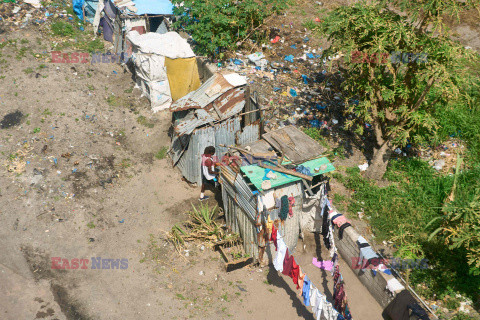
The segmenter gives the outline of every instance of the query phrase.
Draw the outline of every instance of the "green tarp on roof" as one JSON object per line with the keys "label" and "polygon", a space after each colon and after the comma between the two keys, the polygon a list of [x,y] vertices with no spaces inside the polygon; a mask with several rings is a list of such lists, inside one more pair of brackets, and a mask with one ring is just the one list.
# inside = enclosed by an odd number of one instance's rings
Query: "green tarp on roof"
{"label": "green tarp on roof", "polygon": [[[313,175],[315,176],[336,170],[334,167],[326,157],[325,157],[314,159],[301,164],[305,167],[309,168]],[[267,169],[262,168],[256,165],[250,165],[241,167],[241,171],[246,175],[255,186],[258,190],[262,191],[261,185]],[[270,179],[271,183],[272,189],[289,183],[294,182],[301,180],[301,178],[294,176],[286,174],[285,175],[278,172],[274,171],[277,176],[277,179]],[[326,163],[327,168],[318,172],[314,172],[314,168],[318,168]],[[270,163],[265,162],[266,166]]]}

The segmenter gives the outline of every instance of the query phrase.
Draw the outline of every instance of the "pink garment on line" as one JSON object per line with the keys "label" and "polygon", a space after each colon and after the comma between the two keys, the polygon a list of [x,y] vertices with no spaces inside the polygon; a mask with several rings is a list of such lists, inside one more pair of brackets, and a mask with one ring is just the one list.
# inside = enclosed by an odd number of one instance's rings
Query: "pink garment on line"
{"label": "pink garment on line", "polygon": [[350,221],[348,221],[344,215],[342,215],[333,220],[333,222],[337,227],[341,227],[344,223],[350,223]]}
{"label": "pink garment on line", "polygon": [[321,261],[323,260],[318,261],[317,258],[314,257],[312,261],[312,264],[317,267],[321,269],[328,270],[326,271],[330,271],[333,269],[333,265],[332,261],[326,260],[328,261]]}

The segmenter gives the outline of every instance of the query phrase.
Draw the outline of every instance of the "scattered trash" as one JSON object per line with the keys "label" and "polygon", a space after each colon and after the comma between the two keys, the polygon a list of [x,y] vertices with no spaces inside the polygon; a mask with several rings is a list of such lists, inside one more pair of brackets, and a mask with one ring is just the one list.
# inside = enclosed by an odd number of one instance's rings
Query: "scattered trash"
{"label": "scattered trash", "polygon": [[438,171],[442,170],[445,165],[445,160],[441,159],[439,160],[434,161],[433,168]]}
{"label": "scattered trash", "polygon": [[358,165],[358,167],[360,170],[361,171],[366,171],[369,165],[367,164],[369,163],[365,163],[362,165]]}
{"label": "scattered trash", "polygon": [[294,61],[294,56],[292,55],[289,55],[285,56],[285,61],[286,61],[293,63]]}
{"label": "scattered trash", "polygon": [[295,89],[291,88],[289,92],[292,97],[297,97],[297,93]]}
{"label": "scattered trash", "polygon": [[125,219],[123,219],[121,220],[117,221],[120,223],[124,223]]}
{"label": "scattered trash", "polygon": [[200,271],[199,274],[200,276],[205,275],[204,271]]}
{"label": "scattered trash", "polygon": [[280,36],[277,36],[273,39],[271,39],[271,43],[276,43],[280,40]]}

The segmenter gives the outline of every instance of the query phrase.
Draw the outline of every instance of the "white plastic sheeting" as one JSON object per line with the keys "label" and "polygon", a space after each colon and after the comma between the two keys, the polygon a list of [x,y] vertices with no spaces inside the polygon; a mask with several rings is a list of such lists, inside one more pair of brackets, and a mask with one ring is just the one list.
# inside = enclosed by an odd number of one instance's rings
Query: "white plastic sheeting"
{"label": "white plastic sheeting", "polygon": [[135,66],[137,79],[137,84],[142,90],[143,94],[149,98],[153,112],[168,109],[172,103],[171,93],[165,65],[165,58],[167,57],[172,59],[196,57],[186,40],[182,38],[177,32],[169,32],[162,34],[152,32],[140,35],[137,31],[131,31],[127,33],[127,39],[132,43],[133,49],[132,60]]}

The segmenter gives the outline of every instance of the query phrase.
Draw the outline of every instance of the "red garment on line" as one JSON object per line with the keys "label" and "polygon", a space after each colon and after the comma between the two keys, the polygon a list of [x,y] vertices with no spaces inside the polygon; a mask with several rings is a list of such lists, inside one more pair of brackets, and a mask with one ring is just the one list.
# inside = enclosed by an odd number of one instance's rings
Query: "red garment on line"
{"label": "red garment on line", "polygon": [[290,256],[289,251],[287,248],[283,264],[283,269],[282,273],[287,276],[291,276],[291,272],[293,264],[292,265],[294,258],[293,260],[293,256]]}
{"label": "red garment on line", "polygon": [[277,230],[275,226],[275,224],[273,224],[272,227],[272,233],[270,239],[271,242],[272,240],[275,246],[275,250],[277,251]]}
{"label": "red garment on line", "polygon": [[292,268],[290,273],[290,277],[292,277],[293,281],[293,283],[297,285],[297,290],[300,288],[298,279],[299,277],[300,268],[296,263],[293,256],[291,256],[292,260]]}

